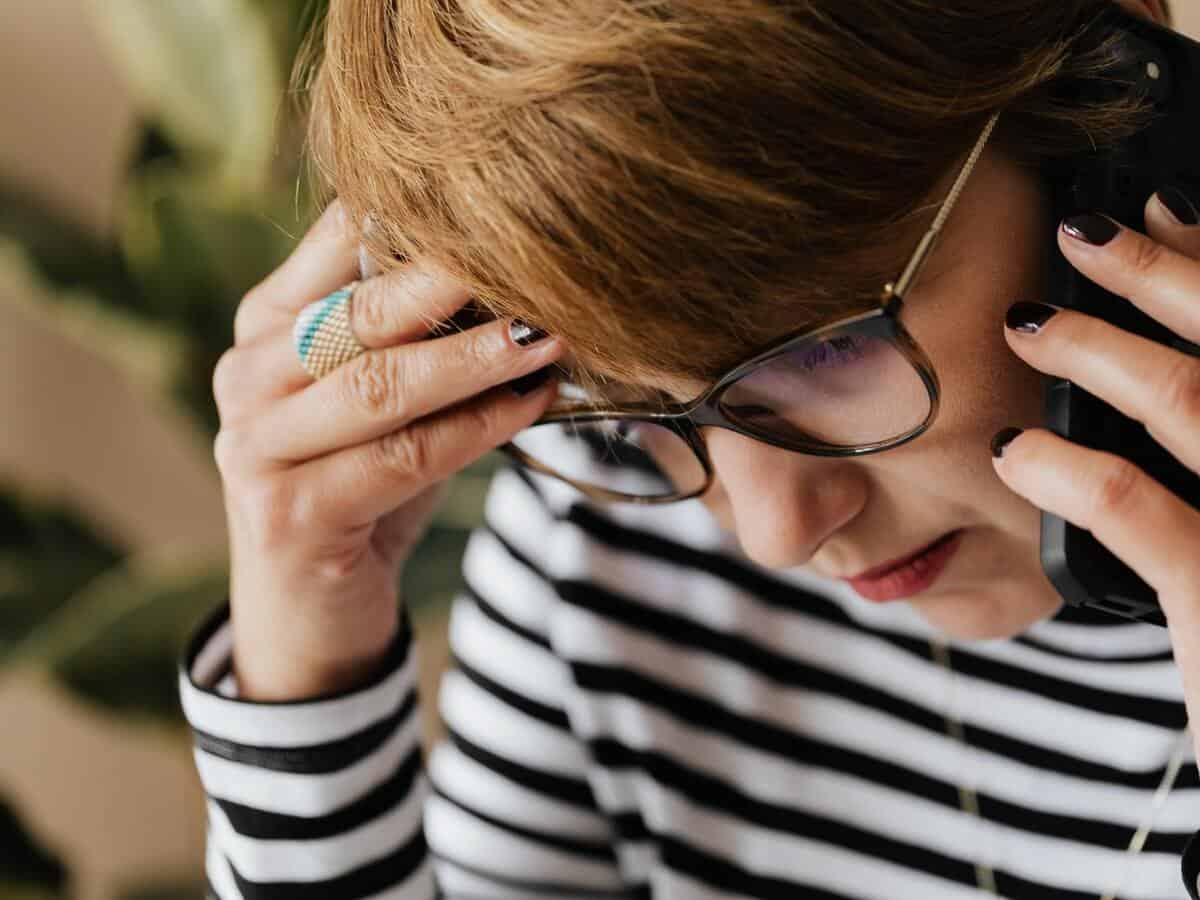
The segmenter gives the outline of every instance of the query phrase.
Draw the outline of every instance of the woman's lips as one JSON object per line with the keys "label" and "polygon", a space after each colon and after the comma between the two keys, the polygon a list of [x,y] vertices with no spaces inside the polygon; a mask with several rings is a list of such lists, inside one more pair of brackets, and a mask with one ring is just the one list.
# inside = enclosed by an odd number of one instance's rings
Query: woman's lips
{"label": "woman's lips", "polygon": [[[899,566],[894,562],[869,570],[867,574],[845,579],[858,594],[866,599],[880,602],[908,597],[921,592],[931,586],[947,565],[959,546],[962,533],[961,529],[943,536],[933,543],[900,561]],[[880,573],[872,577],[869,573]]]}
{"label": "woman's lips", "polygon": [[938,538],[908,554],[859,573],[853,576],[844,576],[844,580],[867,580],[876,579],[923,554],[936,544],[950,536],[953,532],[942,535]]}

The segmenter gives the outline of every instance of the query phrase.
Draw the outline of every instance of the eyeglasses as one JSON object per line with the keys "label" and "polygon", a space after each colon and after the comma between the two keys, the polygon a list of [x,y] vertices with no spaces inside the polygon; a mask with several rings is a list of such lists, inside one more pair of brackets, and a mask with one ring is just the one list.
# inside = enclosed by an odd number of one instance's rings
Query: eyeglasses
{"label": "eyeglasses", "polygon": [[931,426],[939,409],[940,385],[931,361],[899,320],[905,299],[927,261],[999,118],[999,111],[989,119],[932,223],[897,279],[882,287],[879,308],[781,338],[729,371],[701,396],[682,404],[636,403],[599,407],[570,382],[559,385],[564,404],[556,406],[502,448],[524,466],[567,482],[593,499],[653,504],[681,501],[704,493],[712,483],[714,469],[699,429],[706,426],[724,428],[786,450],[818,456],[856,456],[880,452],[914,440]]}

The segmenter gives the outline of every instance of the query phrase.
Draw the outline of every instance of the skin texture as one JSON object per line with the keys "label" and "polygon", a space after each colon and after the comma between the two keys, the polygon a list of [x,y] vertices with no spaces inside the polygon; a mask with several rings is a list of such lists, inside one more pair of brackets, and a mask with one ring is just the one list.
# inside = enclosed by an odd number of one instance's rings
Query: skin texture
{"label": "skin texture", "polygon": [[[1006,638],[1055,613],[1063,602],[1042,571],[1039,559],[1040,508],[1006,486],[993,466],[989,444],[993,435],[1004,426],[1039,427],[1045,376],[1013,352],[1003,324],[1007,308],[1019,300],[1054,302],[1045,292],[1046,264],[1056,228],[1033,176],[991,149],[985,152],[911,296],[901,319],[932,360],[944,387],[938,420],[920,439],[886,452],[856,459],[822,458],[789,453],[721,429],[705,429],[718,480],[703,502],[724,527],[735,533],[746,555],[767,567],[804,567],[823,577],[847,577],[911,552],[955,529],[966,529],[959,550],[931,589],[906,601],[933,624],[952,636],[969,639]],[[1165,20],[1157,0],[1126,0],[1120,5],[1149,19]],[[949,187],[955,173],[948,173],[941,193]]]}

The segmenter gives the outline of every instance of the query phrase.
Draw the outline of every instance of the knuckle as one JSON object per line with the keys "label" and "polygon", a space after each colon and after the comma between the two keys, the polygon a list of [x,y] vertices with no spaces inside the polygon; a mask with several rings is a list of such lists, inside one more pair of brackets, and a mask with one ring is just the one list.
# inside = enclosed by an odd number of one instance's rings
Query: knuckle
{"label": "knuckle", "polygon": [[361,340],[365,336],[380,336],[388,334],[389,318],[389,306],[384,300],[378,279],[367,279],[360,282],[354,289],[349,306],[350,324],[352,332]]}
{"label": "knuckle", "polygon": [[1159,266],[1165,254],[1165,247],[1156,241],[1147,238],[1135,241],[1130,260],[1130,266],[1138,273],[1142,275],[1149,275]]}
{"label": "knuckle", "polygon": [[337,499],[300,475],[301,470],[294,469],[245,480],[226,492],[226,501],[238,532],[238,540],[248,539],[257,552],[294,555],[299,551],[308,555],[333,543],[339,528],[331,522],[339,507]]}
{"label": "knuckle", "polygon": [[1200,363],[1191,357],[1181,354],[1168,371],[1159,392],[1168,415],[1200,423]]}
{"label": "knuckle", "polygon": [[435,457],[431,429],[427,428],[408,428],[387,434],[377,442],[381,465],[385,470],[407,478],[419,480],[430,477],[433,471]]}
{"label": "knuckle", "polygon": [[315,533],[321,526],[321,505],[319,501],[319,494],[311,490],[301,490],[295,479],[277,478],[271,481],[271,488],[266,491],[264,507],[268,512],[268,521],[273,527],[269,534],[283,536]]}
{"label": "knuckle", "polygon": [[494,335],[487,329],[471,329],[461,334],[461,353],[470,366],[489,366],[493,365],[497,356],[497,342]]}
{"label": "knuckle", "polygon": [[213,456],[219,472],[224,476],[229,477],[247,468],[254,453],[249,429],[225,427],[218,431],[213,444]]}
{"label": "knuckle", "polygon": [[275,477],[257,482],[249,508],[251,512],[256,545],[265,549],[276,547],[294,547],[298,536],[313,536],[320,527],[320,510],[317,495],[310,491],[302,491],[295,478]]}
{"label": "knuckle", "polygon": [[1121,457],[1114,457],[1112,463],[1108,466],[1095,491],[1092,506],[1099,516],[1107,516],[1116,511],[1126,509],[1133,503],[1142,475],[1136,465]]}
{"label": "knuckle", "polygon": [[243,297],[236,308],[233,324],[235,345],[243,343],[251,336],[254,323],[259,314],[259,308],[266,302],[263,298],[263,284],[261,283],[251,288]]}
{"label": "knuckle", "polygon": [[335,585],[343,582],[361,568],[362,561],[370,544],[364,541],[355,542],[341,541],[328,548],[323,548],[313,567],[314,574],[322,583]]}
{"label": "knuckle", "polygon": [[[423,311],[429,309],[431,299],[437,295],[436,286],[437,278],[431,270],[429,264],[415,265],[407,262],[398,273],[399,277],[394,280],[397,302],[411,312]],[[435,314],[429,317],[430,325],[437,324],[433,321],[440,317]]]}
{"label": "knuckle", "polygon": [[399,412],[401,404],[399,394],[394,387],[402,382],[398,379],[400,362],[397,354],[382,352],[366,352],[357,357],[351,365],[345,366],[346,373],[342,381],[349,402],[371,416],[387,416]]}
{"label": "knuckle", "polygon": [[237,375],[240,360],[234,347],[230,347],[219,358],[213,370],[212,381],[212,393],[219,409],[228,403],[228,399],[236,395],[235,386],[238,381]]}
{"label": "knuckle", "polygon": [[336,227],[343,229],[349,228],[351,224],[344,200],[339,196],[333,198],[327,206],[326,211],[334,220]]}

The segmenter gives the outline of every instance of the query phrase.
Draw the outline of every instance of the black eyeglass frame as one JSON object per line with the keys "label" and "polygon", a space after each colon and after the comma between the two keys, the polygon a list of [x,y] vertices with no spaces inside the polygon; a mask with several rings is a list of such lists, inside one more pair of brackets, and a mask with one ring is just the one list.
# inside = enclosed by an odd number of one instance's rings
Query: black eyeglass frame
{"label": "black eyeglass frame", "polygon": [[[552,410],[528,427],[566,421],[583,422],[606,420],[639,421],[671,428],[687,443],[702,466],[705,476],[703,485],[694,491],[658,496],[631,495],[571,479],[508,443],[499,448],[526,467],[565,482],[593,499],[642,504],[658,504],[683,501],[703,494],[712,485],[714,469],[699,428],[720,427],[785,450],[824,457],[860,456],[880,452],[912,441],[931,427],[939,412],[941,389],[932,361],[900,321],[905,298],[934,247],[941,230],[1000,117],[998,112],[991,116],[930,227],[912,254],[900,277],[884,286],[879,297],[879,308],[858,313],[814,329],[805,329],[783,336],[730,370],[699,397],[682,404],[635,404],[601,409],[592,405]],[[721,408],[723,393],[753,371],[783,355],[841,337],[875,337],[889,342],[909,361],[928,391],[930,408],[923,422],[903,435],[866,445],[838,446],[813,439],[792,440],[766,430],[759,431],[727,415]]]}

